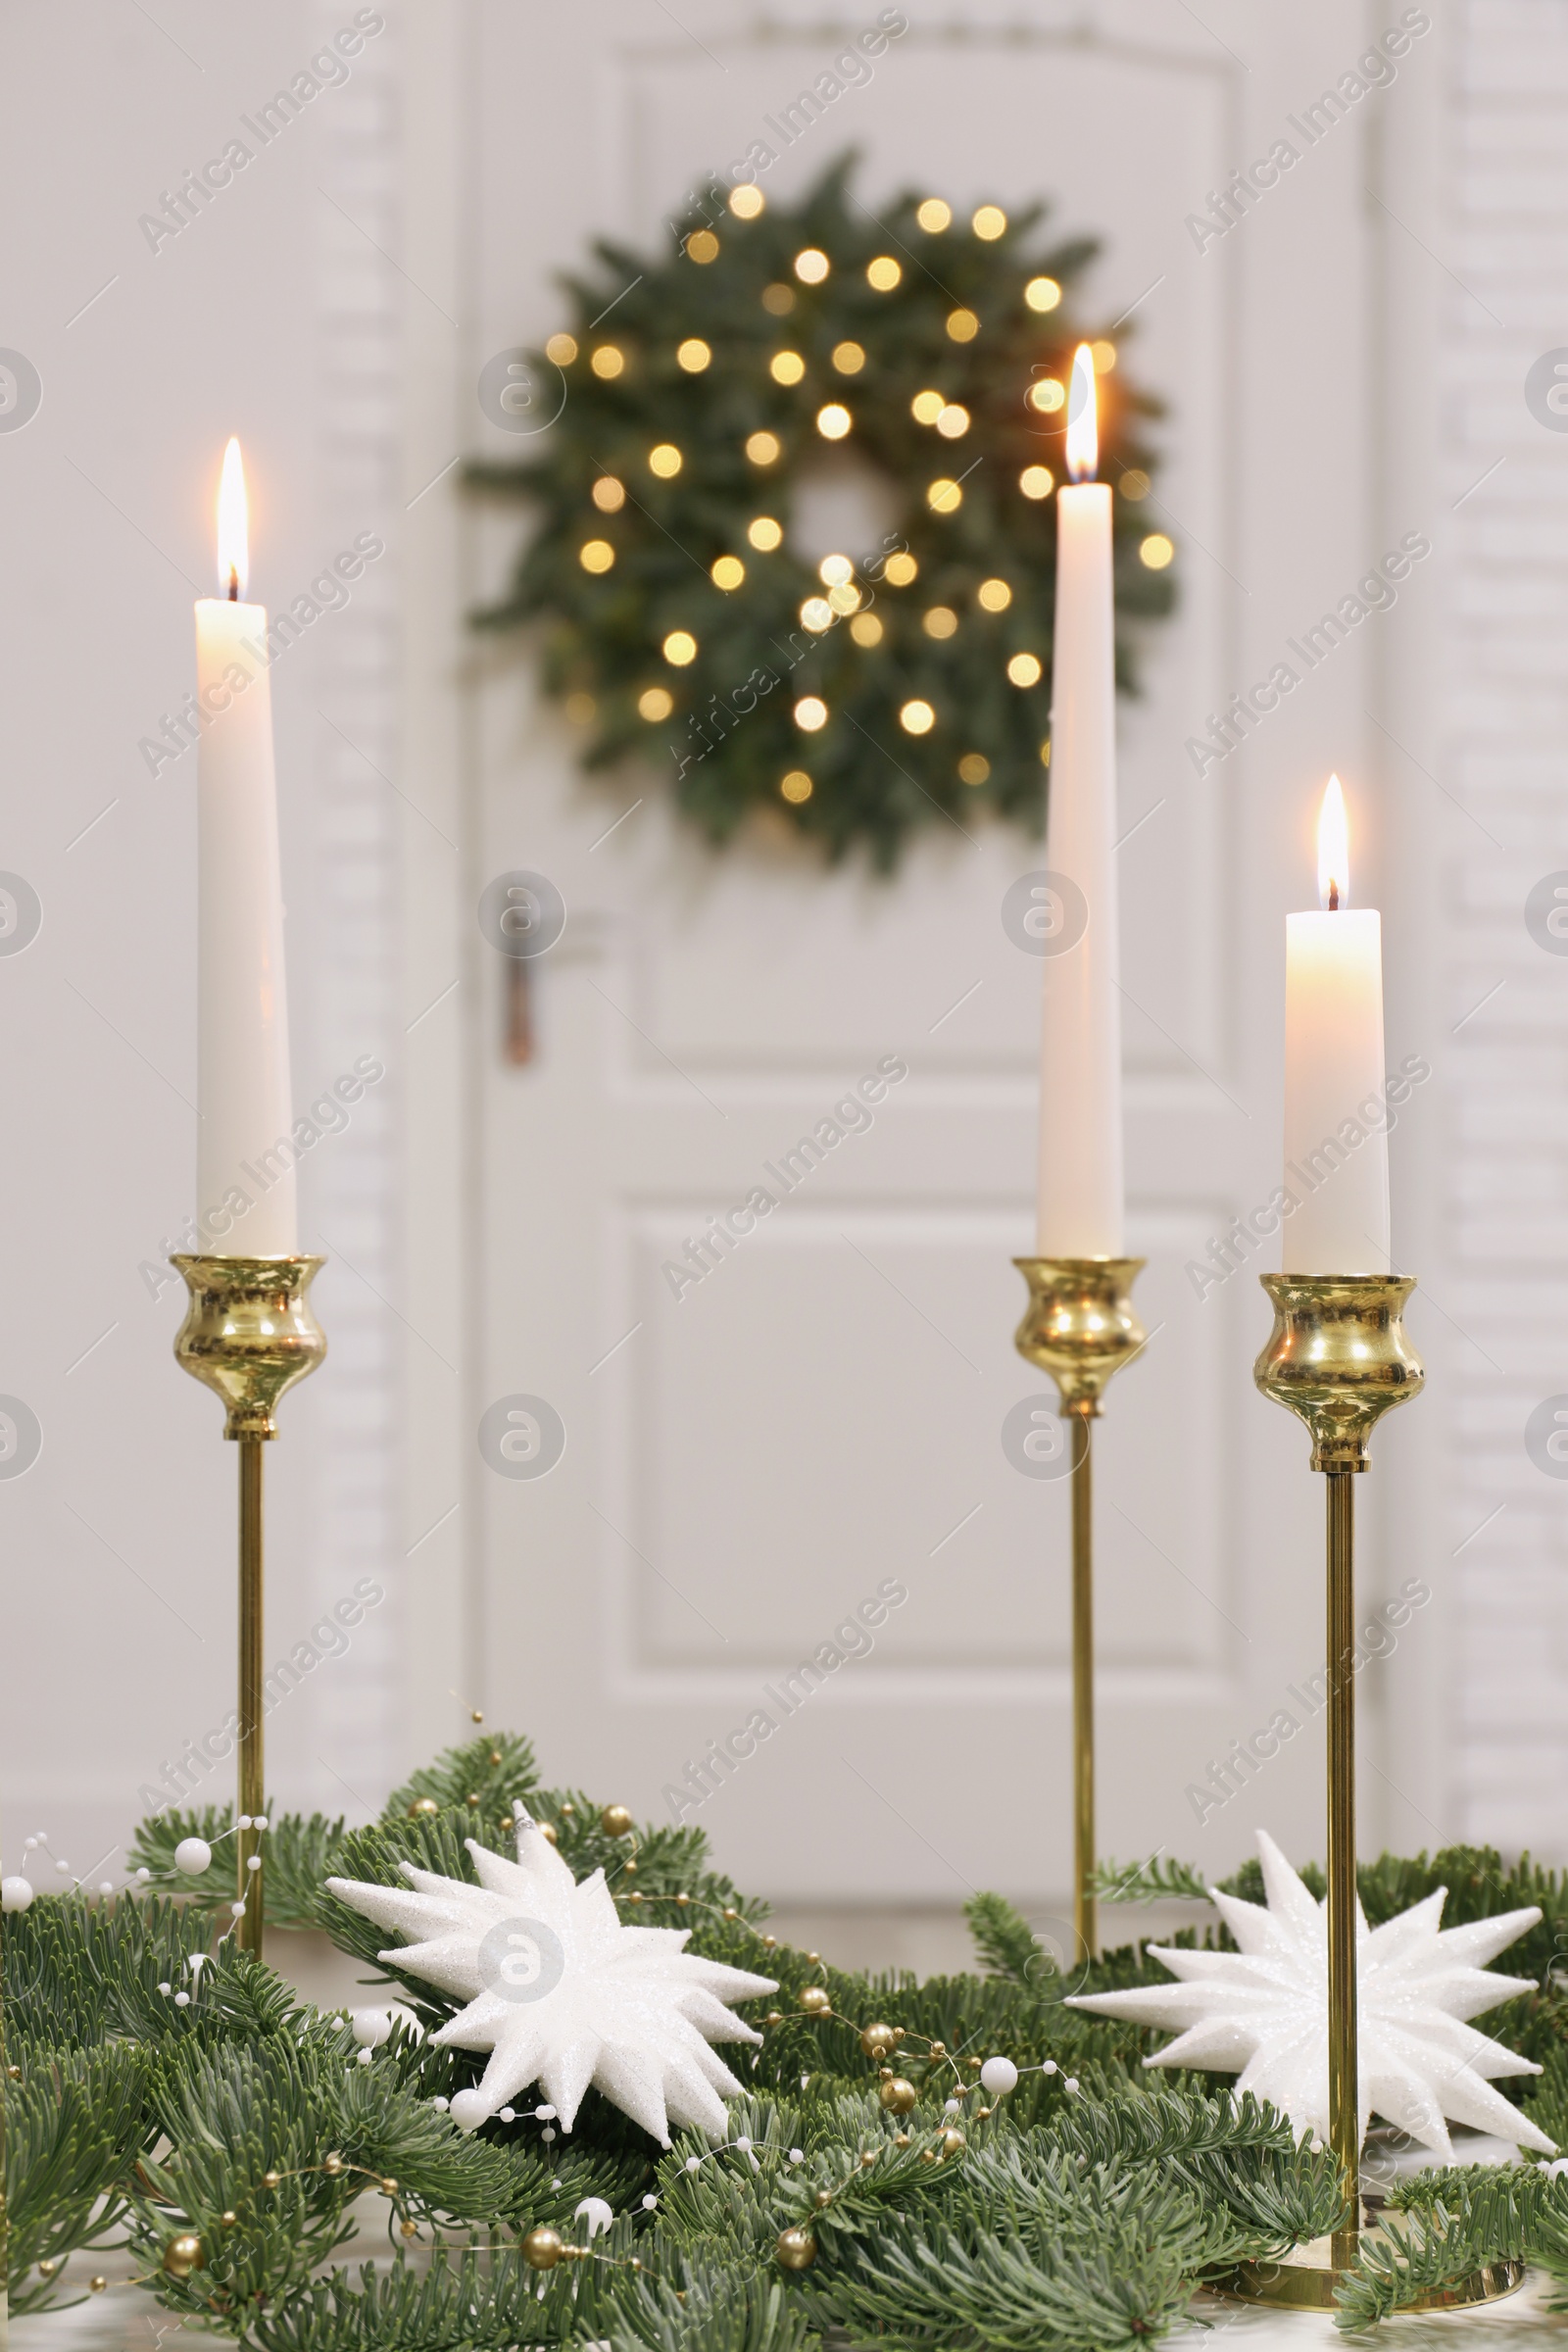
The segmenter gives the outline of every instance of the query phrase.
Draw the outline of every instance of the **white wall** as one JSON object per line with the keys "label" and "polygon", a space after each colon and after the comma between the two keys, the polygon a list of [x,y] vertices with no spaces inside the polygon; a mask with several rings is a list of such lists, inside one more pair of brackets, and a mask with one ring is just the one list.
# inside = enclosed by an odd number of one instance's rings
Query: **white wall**
{"label": "white wall", "polygon": [[151,772],[137,746],[193,684],[191,600],[213,581],[212,500],[224,437],[241,435],[254,487],[252,594],[280,609],[360,532],[386,542],[344,609],[323,614],[274,669],[297,1105],[368,1052],[389,1074],[303,1165],[303,1241],[330,1256],[318,1293],[332,1368],[287,1401],[282,1441],[270,1453],[269,1658],[286,1657],[322,1611],[368,1573],[387,1589],[345,1656],[315,1666],[269,1723],[270,1783],[281,1800],[366,1811],[393,1768],[402,1602],[389,1536],[398,1426],[392,1382],[397,1099],[395,639],[401,509],[395,494],[402,279],[382,251],[399,233],[396,31],[368,40],[342,86],[323,89],[178,235],[151,246],[138,222],[188,167],[203,165],[355,14],[351,5],[129,10],[109,0],[11,12],[4,58],[6,212],[14,227],[4,335],[40,372],[43,405],[24,429],[0,435],[6,545],[0,628],[10,669],[0,864],[26,877],[44,907],[39,937],[0,967],[7,1112],[0,1163],[6,1253],[0,1383],[39,1416],[44,1450],[24,1478],[0,1481],[4,1829],[7,1859],[39,1827],[78,1871],[115,1866],[143,1784],[233,1706],[234,1464],[216,1400],[182,1376],[170,1354],[183,1295],[160,1261],[194,1201],[194,753]]}
{"label": "white wall", "polygon": [[1524,1449],[1525,1424],[1541,1402],[1568,1390],[1568,958],[1542,950],[1525,926],[1525,900],[1540,878],[1568,868],[1568,435],[1546,429],[1525,405],[1525,374],[1541,355],[1568,345],[1568,20],[1555,8],[1473,0],[1453,13],[1446,201],[1434,242],[1454,278],[1443,284],[1442,473],[1454,549],[1446,631],[1441,783],[1471,815],[1445,810],[1442,895],[1445,1016],[1452,1041],[1440,1169],[1449,1273],[1444,1306],[1463,1336],[1445,1410],[1448,1526],[1457,1556],[1460,1632],[1452,1690],[1456,1823],[1468,1836],[1560,1859],[1568,1846],[1568,1485],[1543,1474]]}

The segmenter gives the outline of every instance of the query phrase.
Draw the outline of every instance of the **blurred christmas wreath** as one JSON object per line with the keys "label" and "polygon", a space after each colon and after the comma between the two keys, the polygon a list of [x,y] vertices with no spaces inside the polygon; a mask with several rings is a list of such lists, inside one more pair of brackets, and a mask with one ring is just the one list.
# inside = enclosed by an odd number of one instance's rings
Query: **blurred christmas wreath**
{"label": "blurred christmas wreath", "polygon": [[[912,826],[986,808],[1041,829],[1049,740],[1057,484],[1072,349],[1071,285],[1097,250],[1086,238],[1038,249],[1039,205],[1012,219],[986,203],[963,224],[942,199],[905,195],[876,220],[851,193],[842,162],[795,208],[767,204],[755,186],[736,186],[662,264],[601,242],[602,274],[568,280],[577,318],[539,354],[505,355],[538,456],[469,467],[472,485],[527,498],[540,512],[505,596],[475,616],[493,632],[543,619],[543,681],[590,734],[583,764],[598,770],[633,752],[665,763],[681,809],[717,843],[766,805],[838,857],[862,841],[885,871]],[[1172,609],[1171,543],[1141,512],[1152,466],[1136,427],[1158,404],[1127,386],[1108,339],[1092,345],[1102,383],[1101,475],[1114,484],[1119,685],[1134,689],[1133,651],[1123,624]]]}

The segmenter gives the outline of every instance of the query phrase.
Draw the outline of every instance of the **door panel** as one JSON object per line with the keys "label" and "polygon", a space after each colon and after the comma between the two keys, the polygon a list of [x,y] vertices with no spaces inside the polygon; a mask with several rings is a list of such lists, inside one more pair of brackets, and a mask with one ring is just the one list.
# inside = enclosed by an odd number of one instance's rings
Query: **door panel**
{"label": "door panel", "polygon": [[[698,1812],[742,1883],[839,1900],[956,1899],[973,1883],[1042,1896],[1067,1885],[1066,1486],[1019,1473],[1002,1446],[1004,1416],[1043,1385],[1011,1348],[1024,1290],[1008,1259],[1032,1247],[1039,969],[1002,932],[1002,895],[1042,852],[1009,831],[921,841],[893,884],[816,866],[759,836],[717,858],[672,822],[656,777],[578,780],[566,728],[535,702],[525,664],[499,664],[475,687],[476,881],[513,866],[550,873],[571,909],[564,942],[535,972],[538,1058],[521,1070],[501,1059],[502,972],[477,1007],[480,1316],[470,1415],[514,1392],[548,1396],[568,1432],[561,1464],[536,1482],[473,1472],[466,1522],[485,1706],[536,1735],[548,1767],[647,1810],[888,1579],[906,1589],[866,1650],[835,1666]],[[1179,543],[1181,611],[1149,644],[1144,699],[1122,710],[1120,802],[1131,1245],[1151,1259],[1136,1293],[1152,1344],[1116,1385],[1098,1436],[1102,1847],[1122,1856],[1163,1845],[1224,1869],[1260,1820],[1303,1850],[1318,1838],[1320,1785],[1308,1731],[1258,1787],[1201,1827],[1186,1788],[1321,1660],[1319,1567],[1300,1446],[1247,1377],[1267,1319],[1250,1270],[1199,1298],[1185,1266],[1278,1181],[1282,911],[1310,889],[1306,812],[1330,761],[1355,766],[1367,695],[1365,648],[1348,644],[1234,757],[1198,780],[1185,743],[1365,568],[1374,419],[1367,402],[1365,123],[1349,122],[1225,240],[1200,253],[1185,219],[1356,53],[1350,9],[1238,30],[1239,9],[1210,13],[1249,70],[1196,21],[1135,6],[1088,12],[1089,30],[990,30],[980,8],[912,28],[764,178],[769,196],[794,194],[853,138],[869,206],[915,180],[964,203],[1050,196],[1057,228],[1102,232],[1086,316],[1107,327],[1131,308],[1125,366],[1170,403],[1152,521]],[[706,165],[724,162],[824,63],[824,36],[735,15],[662,37],[630,3],[597,9],[598,65],[583,71],[566,24],[482,5],[475,61],[478,368],[490,352],[559,324],[549,281],[598,230],[645,244]],[[675,1297],[665,1266],[887,1055],[909,1073],[734,1251]],[[514,544],[511,518],[480,525],[475,593],[497,579]]]}

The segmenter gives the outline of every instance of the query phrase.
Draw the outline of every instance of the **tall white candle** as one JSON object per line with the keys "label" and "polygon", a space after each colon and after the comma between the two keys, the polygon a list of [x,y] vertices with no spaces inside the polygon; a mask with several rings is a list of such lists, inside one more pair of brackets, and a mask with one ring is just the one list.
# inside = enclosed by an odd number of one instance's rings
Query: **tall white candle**
{"label": "tall white candle", "polygon": [[1057,492],[1057,559],[1047,856],[1049,868],[1073,887],[1053,896],[1044,970],[1041,1085],[1038,1248],[1041,1256],[1120,1256],[1125,1247],[1117,890],[1115,868],[1115,711],[1111,490],[1092,478],[1098,462],[1094,366],[1089,347],[1080,346],[1073,367],[1066,440],[1070,482]]}
{"label": "tall white candle", "polygon": [[219,1255],[294,1255],[298,1245],[281,891],[270,683],[265,648],[267,608],[243,602],[248,555],[244,483],[238,443],[231,440],[225,453],[219,515],[219,574],[224,595],[196,603],[198,701],[204,719],[198,750],[198,1093],[197,1213],[202,1250]]}
{"label": "tall white candle", "polygon": [[1385,1075],[1380,913],[1348,906],[1348,828],[1342,788],[1336,775],[1329,780],[1319,829],[1319,892],[1323,910],[1290,913],[1287,918],[1285,1118],[1285,1190],[1298,1204],[1283,1224],[1283,1271],[1310,1275],[1389,1274],[1392,1269]]}

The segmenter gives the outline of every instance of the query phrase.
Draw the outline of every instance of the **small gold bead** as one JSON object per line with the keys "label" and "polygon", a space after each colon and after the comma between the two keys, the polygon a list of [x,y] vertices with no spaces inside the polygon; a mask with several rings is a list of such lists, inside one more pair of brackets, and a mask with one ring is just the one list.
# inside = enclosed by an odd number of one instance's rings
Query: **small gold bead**
{"label": "small gold bead", "polygon": [[727,1921],[734,1921],[739,1917],[738,1910],[733,1906],[725,1906],[722,1912],[723,1919]]}
{"label": "small gold bead", "polygon": [[56,2259],[44,2259],[38,2263],[37,2268],[40,2276],[47,2279],[53,2278],[60,2266],[60,2260]]}
{"label": "small gold bead", "polygon": [[171,2238],[164,2248],[161,2266],[167,2275],[178,2279],[187,2278],[192,2271],[205,2268],[205,2251],[200,2236],[192,2232],[181,2232]]}
{"label": "small gold bead", "polygon": [[100,2274],[92,2277],[88,2281],[89,2291],[95,2293],[106,2290],[108,2282],[106,2277]]}
{"label": "small gold bead", "polygon": [[876,2152],[872,2150],[861,2151],[859,2162],[862,2167],[870,2167],[876,2161]]}
{"label": "small gold bead", "polygon": [[782,2013],[776,2010],[772,2010],[764,2016],[763,2025],[769,2027],[775,2027],[784,2022]]}
{"label": "small gold bead", "polygon": [[545,1838],[554,1846],[558,1845],[559,1841],[557,1830],[553,1824],[548,1822],[540,1822],[537,1826]]}
{"label": "small gold bead", "polygon": [[676,1893],[673,1899],[677,1905],[686,1906],[690,1904],[692,1898],[689,1893],[683,1891]]}
{"label": "small gold bead", "polygon": [[777,1937],[770,1934],[763,1934],[761,1940],[764,1948],[769,1949],[776,1948]]}
{"label": "small gold bead", "polygon": [[420,1796],[409,1809],[409,1818],[414,1819],[437,1814],[441,1810],[438,1801],[431,1796]]}
{"label": "small gold bead", "polygon": [[832,2193],[824,2188],[815,2192],[814,2200],[816,2207],[820,2210],[827,2208],[832,2202]]}
{"label": "small gold bead", "polygon": [[279,2186],[282,2176],[277,2171],[269,2171],[263,2175],[263,2185],[270,2189]]}
{"label": "small gold bead", "polygon": [[623,1804],[610,1804],[603,1809],[600,1816],[600,1826],[607,1836],[618,1838],[630,1834],[634,1825],[630,1811]]}
{"label": "small gold bead", "polygon": [[344,2160],[340,2154],[334,2151],[327,2154],[323,2160],[322,2170],[330,2177],[338,2177],[344,2170]]}
{"label": "small gold bead", "polygon": [[879,2094],[881,2106],[888,2112],[903,2115],[907,2113],[916,2105],[917,2093],[913,2084],[903,2077],[892,2077],[882,2083]]}
{"label": "small gold bead", "polygon": [[622,1898],[629,1903],[640,1904],[644,1899],[640,1890],[633,1888]]}
{"label": "small gold bead", "polygon": [[552,2270],[561,2260],[564,2249],[561,2234],[551,2227],[545,2226],[534,2229],[525,2234],[521,2242],[521,2251],[524,2259],[530,2268],[540,2271]]}
{"label": "small gold bead", "polygon": [[930,2057],[939,2059],[947,2055],[945,2042],[938,2040],[932,2042],[930,2046]]}
{"label": "small gold bead", "polygon": [[964,2133],[959,2130],[950,2127],[942,2134],[941,2148],[944,2156],[954,2156],[962,2152],[967,2144]]}
{"label": "small gold bead", "polygon": [[382,2193],[389,2196],[393,2195],[397,2192],[399,2184],[396,2178],[388,2176],[381,2180],[379,2186]]}
{"label": "small gold bead", "polygon": [[820,1965],[820,1955],[814,1951],[808,1951],[806,1955],[808,1963],[811,1965]]}
{"label": "small gold bead", "polygon": [[899,2029],[887,2024],[878,2022],[866,2026],[859,2034],[860,2046],[865,2055],[875,2060],[885,2059],[896,2049],[902,2036]]}
{"label": "small gold bead", "polygon": [[466,1805],[471,1809],[477,1809],[481,1802],[479,1794],[475,1792],[469,1792],[466,1799]]}
{"label": "small gold bead", "polygon": [[920,2162],[933,2165],[937,2160],[936,2151],[928,2146],[920,2151]]}
{"label": "small gold bead", "polygon": [[484,1719],[482,1710],[474,1709],[470,1711],[470,1719],[473,1723],[478,1724],[482,1723]]}
{"label": "small gold bead", "polygon": [[983,2120],[990,2117],[993,2111],[989,2105],[979,2107],[975,2112],[977,2120]]}
{"label": "small gold bead", "polygon": [[776,2242],[777,2259],[783,2268],[793,2271],[805,2270],[814,2261],[817,2250],[815,2237],[809,2230],[804,2227],[794,2227],[781,2232]]}
{"label": "small gold bead", "polygon": [[633,2271],[640,2272],[643,2267],[640,2258],[632,2257],[629,2266]]}
{"label": "small gold bead", "polygon": [[808,1985],[797,1995],[799,2008],[808,2015],[822,2016],[831,2012],[831,1997],[825,1987],[814,1985]]}
{"label": "small gold bead", "polygon": [[417,2233],[417,2223],[410,2217],[404,2217],[399,2225],[401,2233],[406,2239],[414,2239]]}
{"label": "small gold bead", "polygon": [[23,2078],[23,2071],[21,2067],[13,2064],[7,2067],[8,2079],[20,2082]]}
{"label": "small gold bead", "polygon": [[901,2132],[895,2134],[894,2145],[901,2147],[906,2147],[909,2144],[910,2136],[907,2132]]}
{"label": "small gold bead", "polygon": [[231,2209],[223,2212],[220,2217],[221,2225],[225,2228],[232,2228],[237,2226],[238,2220],[237,2212]]}
{"label": "small gold bead", "polygon": [[492,1768],[499,1767],[503,1760],[500,1752],[492,1750],[488,1757],[488,1763]]}

